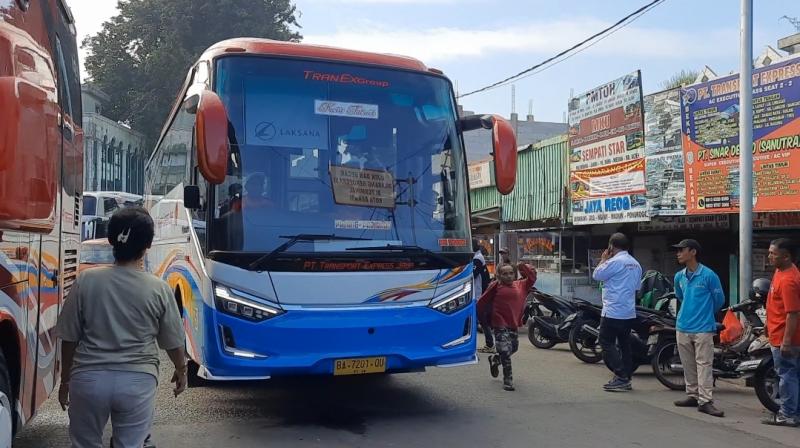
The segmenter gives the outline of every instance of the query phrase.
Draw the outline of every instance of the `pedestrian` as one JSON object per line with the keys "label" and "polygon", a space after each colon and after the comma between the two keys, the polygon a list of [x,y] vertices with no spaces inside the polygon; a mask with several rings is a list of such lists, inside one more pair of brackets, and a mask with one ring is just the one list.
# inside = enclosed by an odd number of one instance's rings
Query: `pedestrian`
{"label": "pedestrian", "polygon": [[632,359],[630,335],[636,317],[635,300],[642,274],[642,267],[629,253],[629,240],[623,233],[616,233],[610,236],[608,248],[602,253],[600,262],[593,274],[594,280],[603,282],[602,295],[602,306],[599,338],[605,363],[614,374],[613,379],[604,385],[604,390],[613,392],[631,390]]}
{"label": "pedestrian", "polygon": [[763,420],[765,424],[780,426],[798,426],[800,422],[800,272],[792,260],[794,246],[790,240],[782,238],[771,242],[768,254],[769,261],[775,269],[767,299],[767,330],[776,372],[779,378],[779,394],[781,403],[779,412],[772,416]]}
{"label": "pedestrian", "polygon": [[101,446],[103,431],[110,417],[112,424],[112,443],[117,448],[142,448],[152,423],[159,366],[159,347],[166,350],[175,368],[172,380],[176,397],[186,389],[187,371],[184,333],[174,294],[166,282],[142,270],[142,261],[154,238],[154,224],[149,214],[142,207],[126,207],[115,212],[108,222],[108,238],[113,248],[115,265],[84,271],[72,287],[58,319],[57,332],[62,341],[62,373],[58,398],[63,409],[68,410],[71,448],[95,448]]}
{"label": "pedestrian", "polygon": [[499,280],[492,283],[479,299],[478,306],[479,316],[490,311],[491,315],[490,321],[495,341],[495,348],[498,353],[489,356],[490,374],[495,378],[499,376],[499,366],[503,367],[503,388],[507,391],[514,391],[511,357],[518,349],[518,329],[522,324],[522,317],[528,290],[535,285],[537,274],[534,268],[521,262],[518,267],[524,278],[515,282],[516,271],[511,264],[503,264],[499,269],[498,275]]}
{"label": "pedestrian", "polygon": [[[490,281],[489,274],[485,259],[478,240],[473,238],[473,249],[474,253],[473,260],[473,297],[477,300],[488,287]],[[485,345],[477,351],[484,353],[494,353],[494,341],[491,329],[490,329],[488,316],[479,316],[478,320],[484,335]]]}
{"label": "pedestrian", "polygon": [[675,294],[681,305],[676,322],[678,351],[683,369],[687,398],[673,402],[676,407],[696,407],[698,411],[716,417],[724,417],[724,412],[714,406],[712,393],[714,384],[713,371],[714,345],[714,337],[717,331],[716,314],[725,303],[725,298],[719,277],[713,270],[698,262],[697,257],[701,250],[700,244],[695,239],[685,239],[672,247],[677,249],[677,262],[685,267],[674,275]]}

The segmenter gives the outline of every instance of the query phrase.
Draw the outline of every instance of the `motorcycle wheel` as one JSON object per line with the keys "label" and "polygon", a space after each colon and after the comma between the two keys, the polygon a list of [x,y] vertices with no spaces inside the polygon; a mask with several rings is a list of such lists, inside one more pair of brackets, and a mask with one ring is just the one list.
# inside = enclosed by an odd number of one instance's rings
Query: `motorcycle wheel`
{"label": "motorcycle wheel", "polygon": [[536,347],[540,349],[549,349],[554,347],[558,342],[543,335],[540,327],[536,324],[534,319],[530,319],[528,323],[528,337],[531,343]]}
{"label": "motorcycle wheel", "polygon": [[589,320],[584,321],[578,320],[573,326],[569,334],[569,345],[572,352],[578,359],[586,363],[593,364],[602,361],[602,351],[600,347],[599,342],[596,337],[583,330],[583,325],[587,324],[595,327],[599,324],[595,321]]}
{"label": "motorcycle wheel", "polygon": [[757,396],[761,404],[770,412],[777,413],[779,409],[779,380],[774,369],[773,361],[770,360],[759,367],[754,376],[754,388]]}
{"label": "motorcycle wheel", "polygon": [[652,360],[652,367],[655,375],[659,382],[669,389],[678,391],[685,390],[685,382],[683,372],[674,370],[671,366],[674,364],[680,364],[680,359],[677,347],[677,341],[674,339],[668,339],[659,342],[655,350]]}

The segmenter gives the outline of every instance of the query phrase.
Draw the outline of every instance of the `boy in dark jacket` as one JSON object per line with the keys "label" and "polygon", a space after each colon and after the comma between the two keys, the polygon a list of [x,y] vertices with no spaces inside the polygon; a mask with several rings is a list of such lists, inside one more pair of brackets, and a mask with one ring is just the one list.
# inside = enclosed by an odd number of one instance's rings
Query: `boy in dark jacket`
{"label": "boy in dark jacket", "polygon": [[477,306],[479,316],[490,315],[490,324],[494,334],[497,354],[489,356],[490,371],[492,376],[496,378],[499,374],[499,365],[503,366],[503,388],[508,391],[514,391],[512,372],[511,357],[518,349],[518,327],[521,326],[525,303],[528,292],[534,284],[537,276],[535,269],[524,263],[519,263],[518,268],[523,278],[515,281],[516,273],[513,266],[509,264],[505,264],[500,267],[498,273],[498,281],[493,282],[479,299]]}

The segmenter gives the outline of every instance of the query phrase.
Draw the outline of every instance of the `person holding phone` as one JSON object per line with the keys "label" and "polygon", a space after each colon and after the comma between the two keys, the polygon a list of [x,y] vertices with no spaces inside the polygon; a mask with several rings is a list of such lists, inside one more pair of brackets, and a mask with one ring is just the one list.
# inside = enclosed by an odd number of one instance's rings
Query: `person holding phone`
{"label": "person holding phone", "polygon": [[628,253],[630,245],[628,238],[623,233],[616,233],[610,236],[608,248],[602,254],[600,263],[593,273],[594,280],[603,282],[602,297],[602,307],[599,339],[607,367],[614,373],[614,378],[603,386],[605,391],[614,392],[631,390],[632,359],[630,339],[630,335],[636,316],[635,302],[636,292],[639,287],[642,275],[642,269],[638,261]]}

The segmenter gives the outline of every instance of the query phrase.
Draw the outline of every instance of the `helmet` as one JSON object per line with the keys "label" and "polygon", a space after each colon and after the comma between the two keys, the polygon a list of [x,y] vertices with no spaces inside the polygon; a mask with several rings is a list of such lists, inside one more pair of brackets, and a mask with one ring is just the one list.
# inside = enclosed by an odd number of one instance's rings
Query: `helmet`
{"label": "helmet", "polygon": [[751,299],[757,299],[764,300],[769,292],[771,284],[770,280],[765,278],[760,278],[753,281],[751,291]]}

